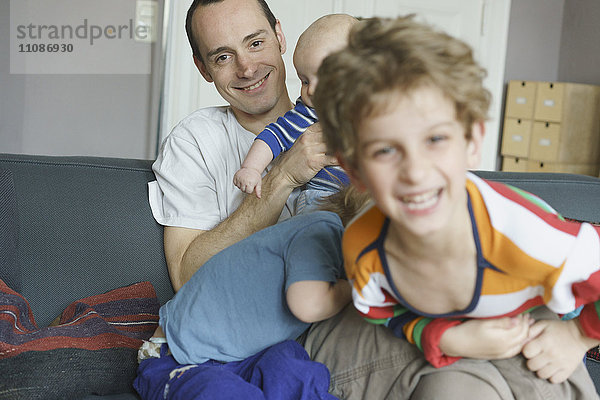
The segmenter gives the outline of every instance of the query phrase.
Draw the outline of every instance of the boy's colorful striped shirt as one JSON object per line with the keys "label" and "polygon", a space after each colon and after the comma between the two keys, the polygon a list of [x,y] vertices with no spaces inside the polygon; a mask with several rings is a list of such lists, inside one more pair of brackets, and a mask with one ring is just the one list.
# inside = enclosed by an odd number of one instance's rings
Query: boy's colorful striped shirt
{"label": "boy's colorful striped shirt", "polygon": [[476,289],[471,303],[466,309],[443,315],[432,315],[421,312],[407,304],[391,282],[383,246],[389,221],[377,207],[373,206],[356,218],[347,229],[343,241],[344,260],[347,275],[353,286],[353,301],[358,311],[371,322],[388,325],[396,335],[405,337],[424,351],[427,359],[435,366],[447,365],[457,359],[444,356],[438,346],[442,332],[466,318],[488,318],[517,315],[544,304],[557,314],[565,314],[585,304],[580,317],[581,325],[588,336],[600,339],[600,314],[595,304],[600,297],[600,228],[584,223],[566,221],[546,203],[534,195],[504,184],[484,180],[471,173],[467,173],[468,204],[478,256]]}

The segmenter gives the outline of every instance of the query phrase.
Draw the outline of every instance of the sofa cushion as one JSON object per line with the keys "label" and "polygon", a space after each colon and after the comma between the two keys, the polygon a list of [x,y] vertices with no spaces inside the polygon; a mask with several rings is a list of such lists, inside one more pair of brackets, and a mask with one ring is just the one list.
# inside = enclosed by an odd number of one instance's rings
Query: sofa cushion
{"label": "sofa cushion", "polygon": [[0,385],[0,398],[41,398],[50,399],[77,398],[89,394],[104,395],[114,393],[133,392],[132,384],[137,368],[137,350],[145,339],[149,338],[157,327],[159,303],[152,285],[148,282],[143,282],[79,300],[68,306],[59,318],[56,325],[38,329],[26,299],[0,280],[0,370],[4,371]]}
{"label": "sofa cushion", "polygon": [[16,200],[12,174],[9,170],[0,169],[0,278],[11,287],[18,291],[21,290],[21,276],[17,258],[17,238],[18,236]]}
{"label": "sofa cushion", "polygon": [[155,179],[151,167],[152,161],[87,157],[58,157],[0,154],[0,169],[11,170],[18,209],[18,258],[22,288],[19,292],[27,298],[39,327],[46,326],[73,301],[141,281],[151,282],[162,304],[173,296],[163,250],[163,228],[154,221],[148,201],[147,182]]}

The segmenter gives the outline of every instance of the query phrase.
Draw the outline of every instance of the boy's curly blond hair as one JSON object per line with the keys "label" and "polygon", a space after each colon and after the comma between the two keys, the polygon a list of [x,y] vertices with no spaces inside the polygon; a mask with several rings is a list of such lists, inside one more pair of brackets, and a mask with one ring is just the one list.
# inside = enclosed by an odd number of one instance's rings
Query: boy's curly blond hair
{"label": "boy's curly blond hair", "polygon": [[474,60],[471,48],[463,42],[414,20],[413,15],[394,19],[375,18],[362,21],[353,28],[350,34],[348,47],[327,57],[322,64],[318,73],[319,82],[313,99],[329,151],[340,156],[351,165],[356,163],[355,156],[357,140],[357,130],[364,119],[385,113],[398,97],[425,86],[437,87],[455,105],[457,120],[463,124],[468,139],[472,124],[486,119],[490,101],[490,93],[483,86],[485,71]]}

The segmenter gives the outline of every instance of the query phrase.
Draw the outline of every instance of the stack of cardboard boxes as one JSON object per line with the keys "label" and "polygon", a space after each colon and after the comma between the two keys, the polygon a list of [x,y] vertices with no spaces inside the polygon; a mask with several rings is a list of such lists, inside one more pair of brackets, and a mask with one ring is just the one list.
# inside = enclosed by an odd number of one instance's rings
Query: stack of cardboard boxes
{"label": "stack of cardboard boxes", "polygon": [[570,83],[523,81],[510,81],[507,92],[501,152],[503,157],[502,171],[537,172],[563,172],[598,176],[600,169],[600,86]]}

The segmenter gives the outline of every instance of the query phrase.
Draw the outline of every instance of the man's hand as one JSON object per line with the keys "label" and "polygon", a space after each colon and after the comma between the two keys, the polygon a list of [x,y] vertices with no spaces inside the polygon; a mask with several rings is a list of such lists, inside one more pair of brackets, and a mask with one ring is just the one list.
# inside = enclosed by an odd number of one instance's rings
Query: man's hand
{"label": "man's hand", "polygon": [[584,336],[576,319],[567,321],[543,320],[536,322],[531,328],[529,334],[529,341],[523,348],[522,353],[527,360],[527,367],[541,378],[546,379],[553,383],[559,383],[565,381],[582,362],[587,350],[597,344],[595,340]]}
{"label": "man's hand", "polygon": [[322,136],[322,129],[318,122],[309,127],[297,140],[289,151],[286,152],[281,159],[279,166],[286,175],[289,182],[293,187],[299,187],[314,177],[317,172],[326,166],[338,164],[336,158],[326,154],[327,149]]}
{"label": "man's hand", "polygon": [[440,342],[440,349],[448,356],[490,360],[510,358],[520,353],[528,337],[528,333],[532,320],[527,314],[514,317],[507,317],[495,319],[472,319],[448,329],[442,336]]}
{"label": "man's hand", "polygon": [[242,167],[235,173],[233,181],[236,187],[238,187],[241,191],[245,193],[250,194],[256,191],[256,197],[261,199],[261,185],[262,177],[260,172],[251,168]]}

